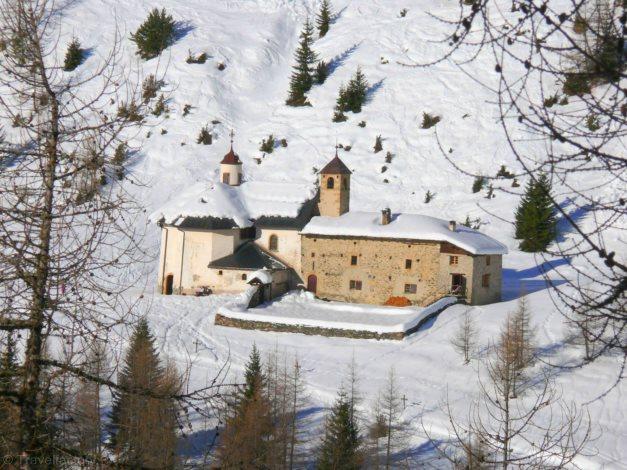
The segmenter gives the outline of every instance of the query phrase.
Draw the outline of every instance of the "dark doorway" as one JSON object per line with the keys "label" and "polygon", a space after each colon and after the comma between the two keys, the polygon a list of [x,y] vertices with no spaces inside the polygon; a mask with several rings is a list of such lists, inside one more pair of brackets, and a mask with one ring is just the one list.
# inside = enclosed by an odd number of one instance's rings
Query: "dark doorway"
{"label": "dark doorway", "polygon": [[313,274],[308,276],[307,283],[307,290],[315,294],[317,291],[317,277]]}
{"label": "dark doorway", "polygon": [[452,278],[451,283],[451,294],[460,297],[465,297],[466,283],[466,279],[465,275],[461,274],[452,274],[451,277]]}
{"label": "dark doorway", "polygon": [[173,279],[173,274],[167,274],[164,289],[164,294],[167,295],[172,295],[173,293],[173,283],[174,277]]}

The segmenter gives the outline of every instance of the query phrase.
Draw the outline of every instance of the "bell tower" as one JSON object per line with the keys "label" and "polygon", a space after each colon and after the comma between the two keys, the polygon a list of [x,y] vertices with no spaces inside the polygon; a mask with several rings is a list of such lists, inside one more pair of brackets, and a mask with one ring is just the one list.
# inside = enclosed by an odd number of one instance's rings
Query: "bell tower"
{"label": "bell tower", "polygon": [[319,211],[321,216],[338,217],[349,211],[350,197],[350,179],[352,173],[339,157],[336,150],[335,156],[319,173],[320,192]]}
{"label": "bell tower", "polygon": [[225,184],[232,186],[238,186],[243,182],[242,169],[242,163],[238,156],[234,151],[233,146],[233,140],[234,134],[231,130],[231,143],[230,150],[224,157],[220,163],[220,181]]}

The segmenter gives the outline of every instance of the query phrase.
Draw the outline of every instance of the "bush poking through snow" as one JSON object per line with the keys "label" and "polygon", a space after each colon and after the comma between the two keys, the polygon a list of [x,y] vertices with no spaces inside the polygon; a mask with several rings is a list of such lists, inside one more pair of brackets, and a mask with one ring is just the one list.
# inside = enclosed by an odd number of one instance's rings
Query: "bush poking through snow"
{"label": "bush poking through snow", "polygon": [[138,122],[142,121],[143,117],[139,112],[139,108],[135,102],[131,101],[130,103],[122,103],[119,107],[117,112],[117,116],[130,122]]}
{"label": "bush poking through snow", "polygon": [[163,94],[161,94],[154,107],[152,111],[153,115],[158,117],[165,113],[169,110],[167,106],[165,98]]}
{"label": "bush poking through snow", "polygon": [[557,94],[555,94],[545,99],[543,103],[546,108],[550,108],[556,104],[557,104],[559,100],[559,95]]}
{"label": "bush poking through snow", "polygon": [[377,153],[383,150],[382,139],[381,135],[378,135],[376,138],[374,148],[374,153]]}
{"label": "bush poking through snow", "polygon": [[429,203],[435,198],[436,194],[431,192],[432,191],[428,190],[425,195],[424,199],[424,203]]}
{"label": "bush poking through snow", "polygon": [[284,148],[287,148],[288,146],[288,142],[286,138],[282,138],[280,141],[280,145]]}
{"label": "bush poking through snow", "polygon": [[183,115],[184,117],[190,114],[192,107],[193,109],[192,105],[188,104],[185,104],[183,108]]}
{"label": "bush poking through snow", "polygon": [[505,165],[501,165],[501,166],[496,175],[496,177],[501,178],[509,179],[513,179],[515,175],[508,170]]}
{"label": "bush poking through snow", "polygon": [[165,9],[160,10],[155,7],[149,14],[146,20],[140,26],[136,32],[131,35],[131,40],[136,43],[138,50],[137,54],[144,60],[148,60],[158,56],[164,50],[174,42],[176,30],[176,24],[171,15],[167,14]]}
{"label": "bush poking through snow", "polygon": [[70,43],[66,52],[64,63],[64,71],[72,71],[76,69],[83,61],[84,57],[84,52],[77,38],[74,38]]}
{"label": "bush poking through snow", "polygon": [[366,121],[360,121],[358,124],[359,127],[364,128],[366,127]]}
{"label": "bush poking through snow", "polygon": [[400,17],[402,18],[406,17],[407,13],[408,13],[408,9],[407,8],[403,8],[400,12]]}
{"label": "bush poking through snow", "polygon": [[391,163],[394,155],[389,151],[386,154],[385,161],[387,164]]}
{"label": "bush poking through snow", "polygon": [[212,134],[211,134],[207,125],[203,126],[197,138],[197,144],[207,145],[211,145],[212,143]]}
{"label": "bush poking through snow", "polygon": [[436,125],[441,119],[441,117],[436,115],[432,115],[426,112],[423,112],[423,118],[421,126],[422,129],[428,129]]}
{"label": "bush poking through snow", "polygon": [[186,63],[191,64],[205,64],[208,58],[208,54],[204,52],[203,52],[197,56],[193,56],[189,50],[188,52],[188,56],[186,60]]}
{"label": "bush poking through snow", "polygon": [[268,154],[273,152],[274,150],[275,144],[276,142],[274,136],[270,134],[267,139],[263,139],[260,146],[260,151]]}
{"label": "bush poking through snow", "polygon": [[151,74],[144,79],[142,86],[142,98],[145,104],[157,96],[157,92],[160,90],[163,85],[163,82],[156,79],[155,75]]}
{"label": "bush poking through snow", "polygon": [[465,221],[461,224],[464,226],[477,230],[480,228],[481,224],[481,219],[479,218],[471,219],[467,214]]}
{"label": "bush poking through snow", "polygon": [[125,171],[124,165],[128,156],[128,148],[126,143],[122,142],[117,146],[112,159],[111,162],[114,166],[114,172],[118,180],[123,180]]}
{"label": "bush poking through snow", "polygon": [[482,176],[476,176],[472,186],[472,193],[476,193],[480,192],[483,188],[485,184],[485,178]]}
{"label": "bush poking through snow", "polygon": [[586,126],[590,131],[594,132],[598,131],[601,127],[597,116],[593,114],[590,114],[586,119]]}

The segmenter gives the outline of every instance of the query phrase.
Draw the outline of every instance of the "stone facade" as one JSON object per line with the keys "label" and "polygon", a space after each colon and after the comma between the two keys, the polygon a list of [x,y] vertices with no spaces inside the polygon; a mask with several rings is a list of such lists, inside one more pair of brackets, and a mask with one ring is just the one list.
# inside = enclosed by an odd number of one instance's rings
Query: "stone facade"
{"label": "stone facade", "polygon": [[350,174],[320,174],[320,185],[321,189],[320,194],[319,211],[320,215],[325,216],[337,217],[349,211],[350,197]]}
{"label": "stone facade", "polygon": [[[500,300],[501,281],[500,277],[501,255],[490,255],[490,264],[486,265],[486,256],[474,256],[459,249],[452,249],[443,243],[426,241],[302,235],[302,277],[306,280],[315,275],[316,294],[322,298],[357,303],[384,304],[390,297],[397,296],[407,297],[415,305],[427,305],[451,292],[454,273],[465,283],[466,300],[472,304]],[[490,275],[488,286],[482,288],[480,279],[485,273]]]}

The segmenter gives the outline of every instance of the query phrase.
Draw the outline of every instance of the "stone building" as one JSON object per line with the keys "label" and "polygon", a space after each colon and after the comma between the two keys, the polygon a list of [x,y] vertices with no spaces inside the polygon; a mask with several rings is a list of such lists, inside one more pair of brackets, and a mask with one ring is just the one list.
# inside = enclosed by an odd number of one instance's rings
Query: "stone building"
{"label": "stone building", "polygon": [[243,178],[242,164],[232,147],[220,164],[220,181],[206,188],[195,187],[158,213],[162,236],[158,286],[164,294],[234,293],[247,289],[252,273],[267,272],[273,280],[267,287],[270,296],[275,297],[300,285],[322,298],[360,303],[385,304],[396,298],[417,305],[427,305],[447,295],[458,295],[471,304],[484,304],[499,301],[501,294],[502,255],[508,251],[504,245],[482,233],[455,223],[423,215],[392,213],[388,207],[379,212],[350,211],[351,172],[337,155],[320,171],[318,188],[290,183],[248,182]]}

